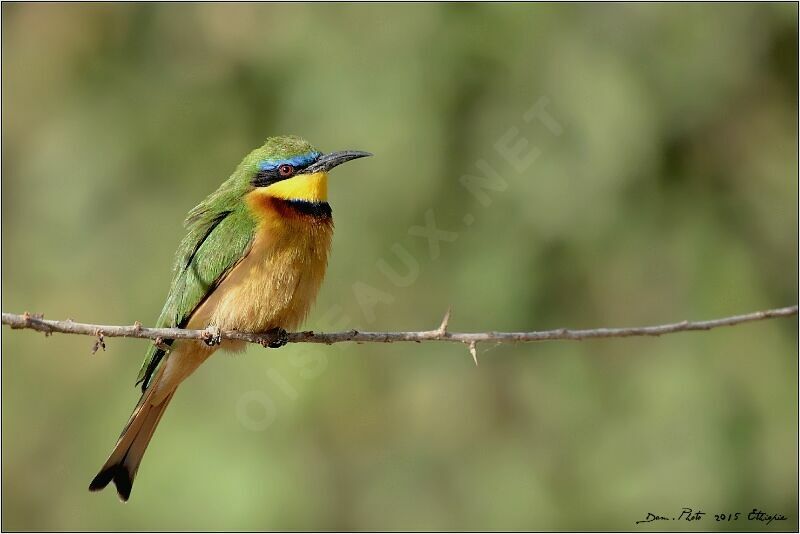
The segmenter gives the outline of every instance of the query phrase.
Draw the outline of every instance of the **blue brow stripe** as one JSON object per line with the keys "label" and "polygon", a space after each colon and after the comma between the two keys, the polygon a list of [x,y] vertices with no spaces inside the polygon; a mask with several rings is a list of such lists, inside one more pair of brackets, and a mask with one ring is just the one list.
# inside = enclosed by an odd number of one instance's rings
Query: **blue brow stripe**
{"label": "blue brow stripe", "polygon": [[318,152],[311,152],[306,154],[300,155],[285,159],[271,159],[260,162],[259,169],[263,171],[275,170],[279,165],[288,164],[300,168],[304,167],[314,162],[321,154]]}

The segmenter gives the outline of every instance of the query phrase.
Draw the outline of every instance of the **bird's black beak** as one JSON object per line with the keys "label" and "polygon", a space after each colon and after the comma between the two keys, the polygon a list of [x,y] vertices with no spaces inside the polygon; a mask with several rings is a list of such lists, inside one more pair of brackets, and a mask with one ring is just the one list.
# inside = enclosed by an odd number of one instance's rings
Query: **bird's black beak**
{"label": "bird's black beak", "polygon": [[354,159],[371,156],[371,153],[362,151],[338,151],[322,155],[317,160],[302,171],[303,174],[310,174],[320,172],[326,172],[335,167],[341,164]]}

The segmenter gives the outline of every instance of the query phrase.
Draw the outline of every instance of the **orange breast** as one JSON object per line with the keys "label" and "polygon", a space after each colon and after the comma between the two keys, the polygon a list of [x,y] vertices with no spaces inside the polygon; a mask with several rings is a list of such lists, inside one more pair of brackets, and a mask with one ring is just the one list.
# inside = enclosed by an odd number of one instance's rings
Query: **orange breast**
{"label": "orange breast", "polygon": [[190,328],[201,328],[208,325],[214,325],[222,329],[232,329],[257,333],[277,326],[289,330],[294,329],[305,319],[315,299],[325,274],[333,229],[332,219],[305,214],[286,201],[262,196],[247,199],[249,205],[260,221],[256,235],[248,253],[233,269],[194,314],[190,323]]}

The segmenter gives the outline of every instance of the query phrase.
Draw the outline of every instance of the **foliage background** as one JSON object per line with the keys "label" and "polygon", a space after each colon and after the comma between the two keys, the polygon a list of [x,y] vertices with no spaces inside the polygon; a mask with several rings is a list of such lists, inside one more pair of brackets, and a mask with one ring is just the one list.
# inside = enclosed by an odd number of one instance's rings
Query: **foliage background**
{"label": "foliage background", "polygon": [[[797,302],[797,4],[594,5],[14,4],[2,5],[2,310],[109,323],[153,322],[161,308],[184,214],[226,178],[240,158],[271,134],[299,133],[323,149],[364,148],[377,156],[336,170],[330,187],[337,227],[329,274],[308,328],[426,329],[436,326],[450,304],[453,330],[505,330],[634,325],[716,317]],[[797,324],[791,319],[708,332],[646,339],[483,347],[477,370],[464,347],[437,344],[302,346],[213,358],[181,389],[145,459],[129,505],[120,506],[112,492],[89,494],[85,487],[107,454],[137,397],[132,383],[145,348],[143,341],[111,339],[106,353],[89,356],[90,338],[2,331],[2,526],[4,530],[363,529],[633,529],[647,511],[673,516],[685,505],[711,513],[760,510],[788,515],[788,522],[769,525],[668,522],[645,529],[797,529]],[[477,160],[486,159],[509,185],[484,207],[459,182],[459,176],[478,173]],[[517,173],[493,146],[512,127],[542,153],[529,168]],[[459,233],[433,260],[425,240],[408,233],[430,209],[439,228]],[[390,282],[377,266],[381,259],[402,274],[406,268],[391,246],[400,243],[418,266],[402,288]],[[521,115],[543,97],[563,131],[557,137],[537,121],[526,125]],[[377,289],[385,300],[365,309],[354,296],[357,282]]]}

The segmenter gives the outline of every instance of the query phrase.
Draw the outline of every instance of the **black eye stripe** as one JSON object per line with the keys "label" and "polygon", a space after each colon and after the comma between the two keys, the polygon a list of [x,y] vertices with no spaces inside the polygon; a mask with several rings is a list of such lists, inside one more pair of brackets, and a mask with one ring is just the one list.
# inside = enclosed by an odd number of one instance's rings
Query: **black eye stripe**
{"label": "black eye stripe", "polygon": [[251,184],[256,187],[263,187],[271,185],[274,183],[296,176],[301,173],[303,169],[304,169],[313,163],[313,161],[301,166],[293,166],[294,172],[288,176],[282,176],[279,170],[281,166],[276,167],[273,169],[261,170],[255,175],[251,181]]}
{"label": "black eye stripe", "polygon": [[257,173],[251,181],[251,184],[256,187],[262,187],[270,185],[284,179],[284,178],[280,176],[277,169],[272,169],[268,170],[262,170]]}

